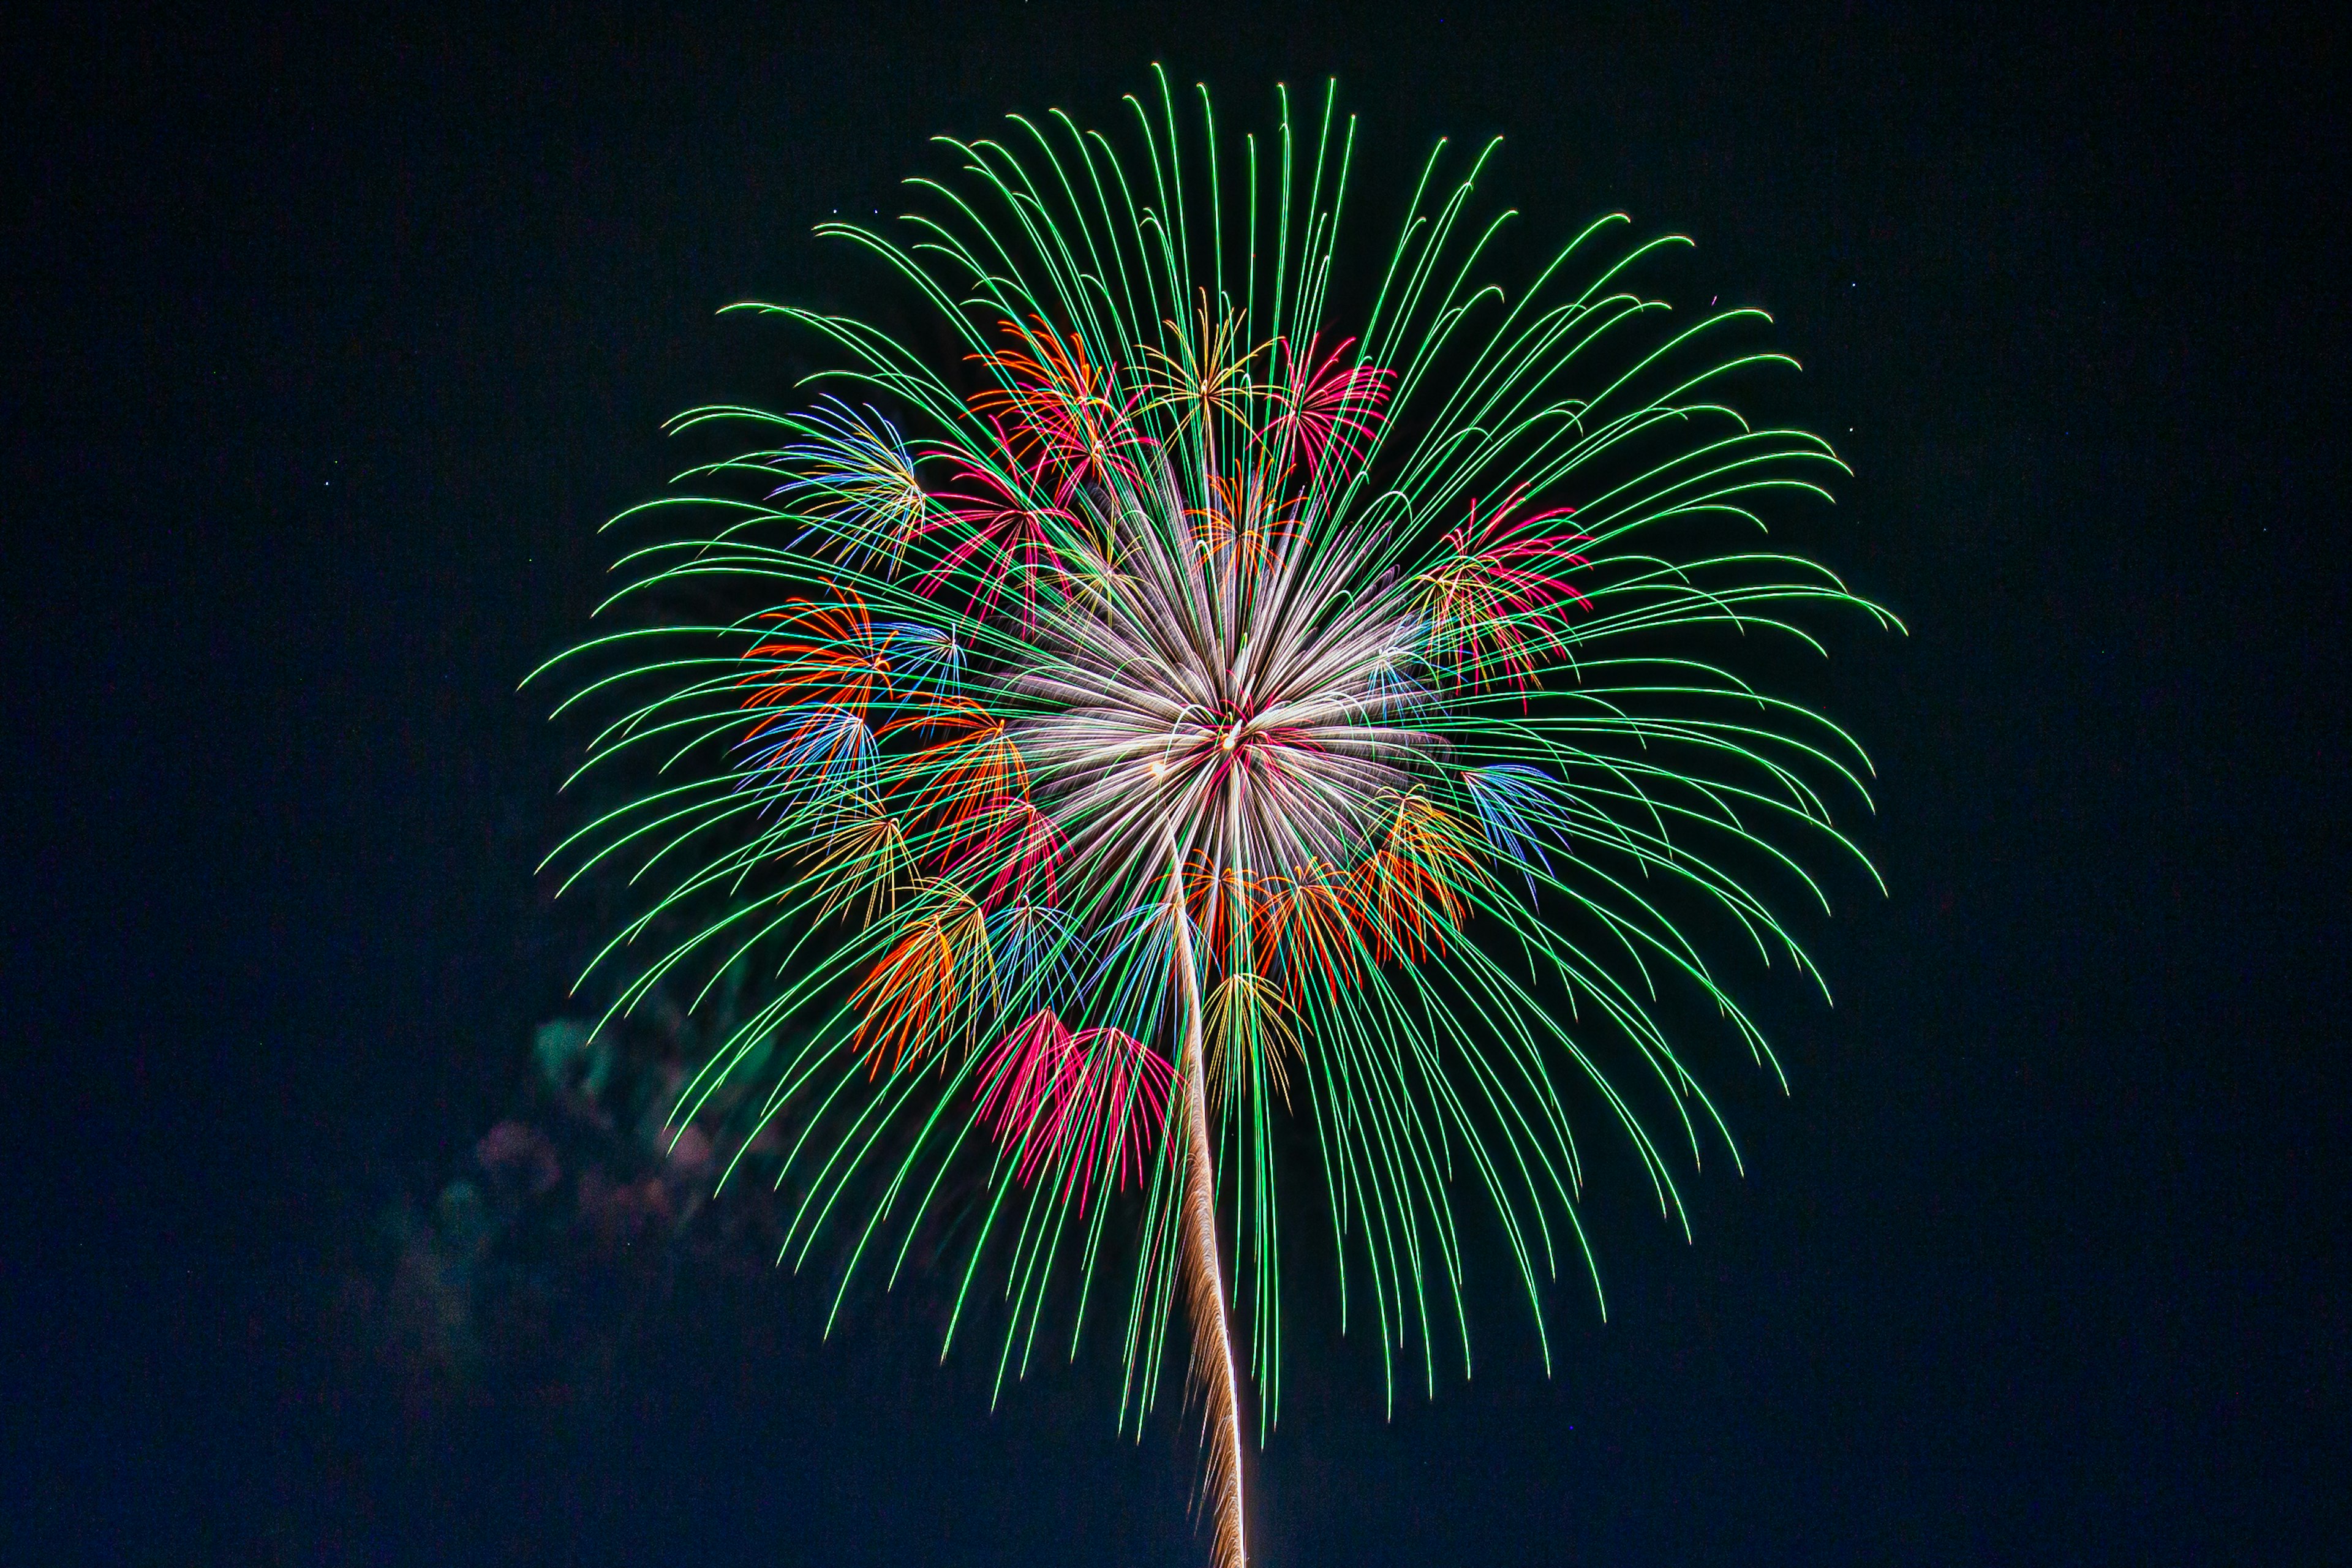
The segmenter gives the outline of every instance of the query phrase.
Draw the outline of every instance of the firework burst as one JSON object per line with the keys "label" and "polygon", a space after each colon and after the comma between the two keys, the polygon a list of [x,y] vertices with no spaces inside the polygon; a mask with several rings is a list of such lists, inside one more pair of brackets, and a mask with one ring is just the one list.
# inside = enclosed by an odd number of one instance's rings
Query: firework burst
{"label": "firework burst", "polygon": [[1806,960],[1754,884],[1776,876],[1818,899],[1788,840],[1848,852],[1823,790],[1862,800],[1863,757],[1827,720],[1756,689],[1723,659],[1812,607],[1875,611],[1813,564],[1756,546],[1764,504],[1818,496],[1842,465],[1816,437],[1750,425],[1716,399],[1726,374],[1780,356],[1720,348],[1761,313],[1722,310],[1675,331],[1627,279],[1666,241],[1612,249],[1617,217],[1580,233],[1516,298],[1475,278],[1494,230],[1464,224],[1486,151],[1449,186],[1434,153],[1351,335],[1325,323],[1354,127],[1334,117],[1221,141],[1204,93],[1192,135],[1162,81],[1154,104],[1131,100],[1139,158],[1057,113],[997,142],[951,142],[960,177],[911,183],[933,208],[900,244],[855,226],[827,226],[894,266],[963,346],[940,363],[852,319],[764,305],[845,354],[803,411],[698,410],[768,432],[760,447],[698,472],[709,486],[628,517],[696,510],[714,521],[629,555],[625,600],[686,586],[735,596],[740,620],[616,631],[565,657],[596,668],[575,697],[613,706],[584,768],[655,780],[559,848],[570,877],[619,868],[644,901],[596,962],[625,965],[615,1006],[756,954],[775,976],[763,1004],[685,1090],[678,1123],[745,1058],[790,1037],[762,1121],[781,1131],[793,1264],[830,1236],[853,1276],[898,1273],[928,1234],[957,1282],[950,1342],[988,1300],[1002,1308],[998,1379],[1026,1367],[1055,1301],[1076,1336],[1108,1278],[1126,1279],[1124,1419],[1150,1408],[1173,1319],[1189,1320],[1219,1559],[1244,1562],[1244,1386],[1262,1437],[1279,1403],[1281,1130],[1309,1129],[1348,1315],[1370,1324],[1389,1371],[1417,1342],[1426,1379],[1451,1339],[1468,1363],[1457,1194],[1485,1199],[1542,1327],[1540,1286],[1568,1266],[1586,1272],[1573,1106],[1615,1120],[1678,1217],[1665,1152],[1635,1107],[1647,1079],[1694,1158],[1718,1119],[1654,1010],[1664,983],[1713,1003],[1756,1061],[1771,1058],[1685,926],[1706,910],[1763,953]]}

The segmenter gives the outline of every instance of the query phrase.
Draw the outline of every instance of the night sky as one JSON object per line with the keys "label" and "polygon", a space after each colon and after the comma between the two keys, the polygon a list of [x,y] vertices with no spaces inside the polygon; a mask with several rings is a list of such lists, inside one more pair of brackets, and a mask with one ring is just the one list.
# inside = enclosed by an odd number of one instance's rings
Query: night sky
{"label": "night sky", "polygon": [[[1778,974],[1742,982],[1790,1068],[1789,1097],[1727,1052],[1712,1072],[1748,1163],[1690,1180],[1696,1243],[1660,1223],[1631,1169],[1606,1165],[1587,1206],[1612,1298],[1605,1325],[1570,1280],[1555,1296],[1549,1381],[1506,1293],[1485,1304],[1480,1374],[1383,1412],[1377,1356],[1299,1292],[1283,1425],[1255,1471],[1255,1547],[1267,1565],[2350,1562],[2344,816],[2347,185],[2343,37],[2240,12],[2192,25],[2051,5],[1999,14],[1575,9],[1097,8],[1035,2],[940,12],[772,6],[719,25],[625,8],[467,23],[111,15],[14,47],[0,267],[5,273],[5,1058],[11,1065],[5,1562],[1196,1564],[1192,1436],[1168,1403],[1139,1447],[1117,1436],[1115,1345],[1016,1384],[992,1415],[986,1356],[939,1361],[934,1294],[874,1297],[822,1343],[826,1276],[736,1266],[720,1242],[646,1275],[548,1263],[553,1317],[512,1326],[467,1387],[425,1391],[383,1339],[387,1215],[423,1214],[529,1093],[534,1026],[555,1017],[594,914],[551,905],[530,869],[569,817],[552,792],[577,743],[517,681],[584,629],[611,552],[593,530],[681,466],[661,421],[703,401],[782,402],[806,364],[784,335],[715,311],[747,297],[884,310],[888,280],[808,231],[833,212],[893,212],[933,132],[986,134],[1014,108],[1109,121],[1154,62],[1212,87],[1229,123],[1271,120],[1273,83],[1339,83],[1364,125],[1356,190],[1405,184],[1431,138],[1509,138],[1486,193],[1554,233],[1612,209],[1697,239],[1689,286],[1767,308],[1806,374],[1785,396],[1857,469],[1801,542],[1908,622],[1908,637],[1842,633],[1812,692],[1872,749],[1880,813],[1856,826],[1893,893],[1847,879],[1811,936],[1836,1008]],[[513,1367],[538,1331],[572,1336],[553,1372]]]}

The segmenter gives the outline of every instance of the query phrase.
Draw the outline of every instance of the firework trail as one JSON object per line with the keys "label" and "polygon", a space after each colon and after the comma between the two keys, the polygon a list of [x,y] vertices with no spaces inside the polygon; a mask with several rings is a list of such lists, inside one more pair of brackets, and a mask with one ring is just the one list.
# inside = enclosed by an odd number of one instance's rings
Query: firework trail
{"label": "firework trail", "polygon": [[[1515,299],[1475,275],[1499,226],[1465,219],[1489,145],[1449,184],[1433,152],[1391,252],[1358,278],[1339,240],[1353,121],[1283,112],[1275,136],[1220,137],[1205,92],[1188,131],[1163,78],[1154,103],[1130,99],[1132,153],[1057,112],[996,141],[949,142],[958,176],[909,182],[927,205],[901,244],[848,224],[826,226],[896,268],[959,348],[943,355],[839,315],[758,305],[833,342],[845,362],[798,412],[699,409],[678,422],[750,425],[760,444],[619,522],[703,520],[625,556],[619,601],[732,602],[741,619],[617,630],[567,654],[582,701],[608,708],[582,772],[651,781],[558,849],[568,878],[621,872],[640,902],[596,962],[620,967],[619,1011],[668,975],[716,974],[752,953],[774,978],[763,1005],[685,1090],[677,1124],[749,1055],[793,1032],[762,1121],[780,1136],[794,1266],[828,1237],[854,1278],[930,1258],[955,1271],[950,1343],[991,1297],[1003,1310],[997,1379],[1026,1368],[1055,1302],[1071,1339],[1112,1279],[1126,1279],[1124,1420],[1152,1406],[1173,1317],[1189,1319],[1218,1560],[1244,1563],[1244,1383],[1262,1439],[1280,1397],[1277,1141],[1309,1128],[1348,1318],[1373,1325],[1390,1381],[1413,1344],[1430,1383],[1448,1338],[1469,1363],[1457,1188],[1486,1197],[1542,1331],[1541,1282],[1591,1263],[1575,1206],[1584,1176],[1570,1110],[1614,1120],[1678,1219],[1665,1150],[1635,1104],[1646,1080],[1695,1160],[1718,1117],[1654,1012],[1662,984],[1688,987],[1760,1064],[1770,1053],[1702,955],[1695,918],[1809,966],[1756,884],[1820,892],[1784,841],[1850,852],[1823,790],[1864,801],[1862,753],[1826,719],[1759,689],[1730,667],[1814,607],[1877,612],[1814,564],[1759,547],[1764,506],[1814,496],[1843,465],[1814,436],[1752,426],[1715,398],[1727,374],[1785,359],[1742,344],[1761,312],[1728,310],[1675,328],[1628,280],[1673,238],[1624,249],[1613,217],[1579,233]],[[1352,331],[1323,320],[1339,274],[1370,300]]]}

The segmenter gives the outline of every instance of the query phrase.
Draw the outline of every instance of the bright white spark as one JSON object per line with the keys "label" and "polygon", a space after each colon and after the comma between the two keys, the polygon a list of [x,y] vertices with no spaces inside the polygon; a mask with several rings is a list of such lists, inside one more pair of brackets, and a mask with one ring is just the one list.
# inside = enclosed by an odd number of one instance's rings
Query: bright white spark
{"label": "bright white spark", "polygon": [[1414,688],[1395,677],[1399,650],[1412,641],[1412,619],[1400,595],[1344,592],[1376,543],[1362,531],[1292,527],[1274,548],[1252,553],[1203,547],[1165,468],[1156,482],[1118,497],[1096,489],[1076,498],[1100,547],[1065,559],[1066,579],[1039,617],[1031,660],[1006,677],[1024,718],[1013,729],[1039,801],[1069,840],[1072,865],[1116,879],[1153,876],[1172,841],[1191,862],[1245,876],[1290,875],[1359,859],[1367,830],[1433,742],[1399,722]]}

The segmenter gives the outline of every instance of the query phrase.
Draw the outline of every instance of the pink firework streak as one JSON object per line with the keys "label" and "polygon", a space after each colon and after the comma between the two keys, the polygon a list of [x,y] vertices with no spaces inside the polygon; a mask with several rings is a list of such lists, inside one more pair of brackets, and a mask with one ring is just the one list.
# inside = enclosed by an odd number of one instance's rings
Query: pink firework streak
{"label": "pink firework streak", "polygon": [[1316,363],[1318,341],[1311,336],[1302,354],[1283,339],[1284,353],[1290,360],[1290,394],[1275,423],[1308,472],[1319,474],[1328,458],[1337,455],[1351,464],[1361,462],[1363,445],[1375,436],[1395,376],[1391,371],[1367,364],[1344,366],[1340,361],[1356,343],[1352,337],[1339,343]]}
{"label": "pink firework streak", "polygon": [[1064,1194],[1083,1213],[1097,1171],[1115,1185],[1143,1180],[1150,1153],[1164,1120],[1174,1069],[1135,1037],[1113,1027],[1096,1027],[1072,1034],[1051,1010],[1040,1009],[1008,1031],[982,1061],[977,1079],[981,1118],[1008,1152],[1018,1152],[1018,1178],[1026,1184],[1054,1166],[1062,1168]]}

